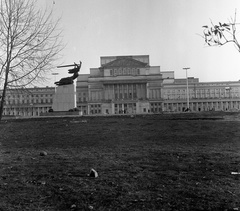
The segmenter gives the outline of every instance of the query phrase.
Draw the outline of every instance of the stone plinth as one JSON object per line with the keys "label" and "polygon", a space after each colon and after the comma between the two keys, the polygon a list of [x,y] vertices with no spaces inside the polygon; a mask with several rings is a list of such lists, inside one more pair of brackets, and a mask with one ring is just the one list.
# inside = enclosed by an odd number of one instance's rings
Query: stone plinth
{"label": "stone plinth", "polygon": [[69,111],[69,109],[72,109],[76,107],[76,89],[74,84],[69,84],[71,85],[66,85],[58,86],[56,89],[55,94],[53,99],[53,103],[52,107],[53,111]]}

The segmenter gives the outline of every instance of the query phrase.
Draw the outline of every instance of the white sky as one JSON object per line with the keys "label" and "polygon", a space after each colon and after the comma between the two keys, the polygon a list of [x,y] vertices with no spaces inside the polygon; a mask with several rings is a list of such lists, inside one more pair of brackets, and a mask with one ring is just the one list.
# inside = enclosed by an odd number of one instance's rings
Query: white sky
{"label": "white sky", "polygon": [[[150,66],[161,66],[161,71],[167,70],[171,70],[175,71],[175,78],[181,78],[185,77],[185,71],[181,68],[186,67],[192,68],[188,71],[188,76],[198,78],[202,81],[235,81],[240,79],[240,54],[233,45],[229,44],[222,47],[208,47],[204,44],[204,40],[197,34],[202,34],[202,25],[210,25],[210,19],[214,22],[227,22],[233,16],[236,8],[238,16],[237,19],[240,23],[240,0],[43,0],[39,0],[49,8],[53,7],[53,13],[55,17],[61,16],[61,26],[63,30],[64,41],[66,44],[60,64],[69,64],[76,62],[83,61],[81,73],[89,73],[89,68],[100,67],[100,56],[107,56],[132,55],[150,55]],[[70,76],[67,72],[67,68],[57,69],[54,72],[62,73],[57,76],[57,80],[63,77]],[[54,78],[52,75],[52,80],[54,83]],[[53,83],[47,85],[53,85]]]}

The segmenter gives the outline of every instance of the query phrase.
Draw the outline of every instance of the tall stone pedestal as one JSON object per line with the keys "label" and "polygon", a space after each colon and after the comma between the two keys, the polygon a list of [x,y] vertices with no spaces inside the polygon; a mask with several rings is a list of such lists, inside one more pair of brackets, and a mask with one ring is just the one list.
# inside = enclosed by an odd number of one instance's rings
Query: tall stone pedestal
{"label": "tall stone pedestal", "polygon": [[69,84],[71,85],[66,85],[58,86],[56,89],[55,94],[53,99],[53,103],[52,107],[53,111],[68,111],[76,107],[76,88],[74,84]]}

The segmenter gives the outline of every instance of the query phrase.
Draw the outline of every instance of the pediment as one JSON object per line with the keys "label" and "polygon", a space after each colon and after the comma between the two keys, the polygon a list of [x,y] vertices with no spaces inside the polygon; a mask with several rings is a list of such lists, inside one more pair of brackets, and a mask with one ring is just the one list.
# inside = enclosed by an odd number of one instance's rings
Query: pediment
{"label": "pediment", "polygon": [[118,58],[115,60],[110,62],[103,65],[101,66],[104,68],[126,67],[130,68],[128,67],[142,68],[148,66],[148,64],[146,63],[141,62],[131,58],[127,57],[121,57],[123,58]]}

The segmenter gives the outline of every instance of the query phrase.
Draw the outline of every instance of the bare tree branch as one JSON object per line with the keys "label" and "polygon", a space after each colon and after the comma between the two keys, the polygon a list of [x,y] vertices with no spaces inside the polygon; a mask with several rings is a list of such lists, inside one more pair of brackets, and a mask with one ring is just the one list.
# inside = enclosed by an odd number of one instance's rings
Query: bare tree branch
{"label": "bare tree branch", "polygon": [[46,73],[52,69],[55,61],[59,56],[60,51],[65,47],[62,44],[61,35],[62,31],[58,29],[59,19],[55,21],[52,20],[52,11],[37,9],[36,1],[32,0],[0,0],[0,80],[0,91],[2,88],[2,97],[0,101],[0,121],[2,116],[3,104],[7,87],[25,87],[45,79]]}
{"label": "bare tree branch", "polygon": [[203,29],[203,34],[202,38],[204,39],[206,44],[209,46],[222,46],[227,44],[228,43],[233,43],[237,50],[240,52],[240,44],[239,44],[237,36],[236,35],[238,22],[237,24],[236,19],[237,14],[235,9],[235,11],[234,18],[231,18],[227,23],[223,23],[219,22],[218,24],[214,24],[211,20],[211,25],[209,26],[207,25],[203,26],[204,30]]}

